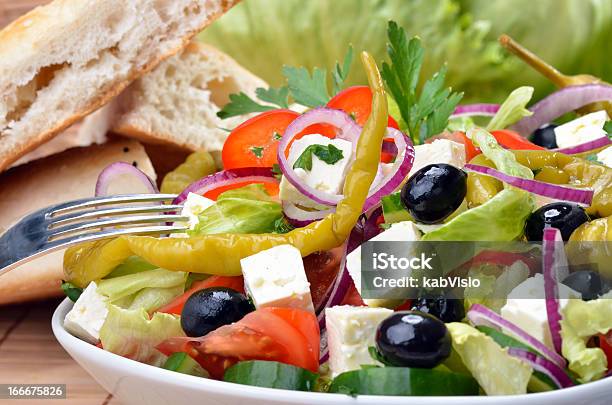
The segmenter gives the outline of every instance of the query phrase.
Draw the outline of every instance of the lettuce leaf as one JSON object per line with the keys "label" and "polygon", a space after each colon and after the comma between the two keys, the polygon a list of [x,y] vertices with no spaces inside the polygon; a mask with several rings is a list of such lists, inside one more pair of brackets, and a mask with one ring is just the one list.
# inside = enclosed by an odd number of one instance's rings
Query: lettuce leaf
{"label": "lettuce leaf", "polygon": [[533,369],[526,363],[516,358],[512,357],[490,337],[469,325],[457,322],[446,324],[452,339],[452,347],[459,356],[464,364],[483,389],[487,395],[514,395],[525,394]]}
{"label": "lettuce leaf", "polygon": [[532,98],[534,90],[533,87],[524,86],[518,88],[511,92],[504,102],[501,105],[498,111],[490,121],[486,128],[488,131],[504,129],[524,118],[533,114],[530,110],[526,109],[526,106]]}
{"label": "lettuce leaf", "polygon": [[508,188],[501,191],[486,203],[474,208],[467,210],[437,229],[425,234],[421,240],[440,241],[514,241],[523,235],[525,221],[535,207],[535,202],[530,194],[521,190]]}
{"label": "lettuce leaf", "polygon": [[151,287],[144,288],[134,295],[127,309],[144,309],[146,312],[151,313],[156,310],[169,303],[175,298],[182,294],[185,290],[185,285],[181,284],[174,287],[165,288]]}
{"label": "lettuce leaf", "polygon": [[123,309],[115,305],[108,304],[108,315],[100,331],[100,338],[103,348],[108,351],[137,361],[157,366],[163,365],[167,357],[155,349],[154,347],[169,337],[184,336],[178,316],[169,314],[156,312],[150,319],[145,309]]}
{"label": "lettuce leaf", "polygon": [[612,293],[599,299],[590,301],[584,301],[577,299],[570,299],[562,311],[563,318],[560,323],[562,340],[562,354],[569,362],[569,369],[576,373],[579,377],[580,382],[585,383],[602,377],[607,369],[607,360],[603,351],[595,347],[587,347],[588,340],[593,336],[600,333],[605,334],[612,329]]}
{"label": "lettuce leaf", "polygon": [[283,218],[281,205],[265,192],[265,188],[260,184],[254,184],[244,187],[227,191],[219,195],[215,204],[203,211],[198,217],[199,221],[193,230],[189,231],[189,235],[200,235],[224,233],[266,233],[275,231],[275,224],[278,219]]}
{"label": "lettuce leaf", "polygon": [[[379,62],[386,57],[386,24],[392,19],[407,30],[408,36],[420,35],[427,52],[422,74],[429,78],[444,62],[448,62],[447,84],[466,93],[466,102],[501,102],[515,88],[528,83],[538,89],[538,98],[554,89],[553,85],[498,46],[497,37],[506,32],[562,71],[569,73],[590,73],[610,82],[612,75],[612,64],[608,63],[612,50],[612,5],[606,1],[562,0],[523,0],[501,1],[479,0],[381,0],[377,1],[367,0],[248,0],[240,3],[201,33],[200,38],[226,52],[244,66],[274,86],[283,84],[282,65],[303,66],[310,70],[316,66],[332,71],[336,61],[341,60],[348,45],[352,43],[355,50],[368,50]],[[348,79],[349,84],[367,84],[363,69],[352,69]]]}
{"label": "lettuce leaf", "polygon": [[502,147],[492,135],[486,131],[480,128],[474,128],[468,132],[468,135],[472,140],[475,146],[479,147],[484,155],[486,157],[493,162],[498,170],[508,175],[529,179],[533,179],[534,176],[532,171],[527,167],[519,163],[512,152]]}
{"label": "lettuce leaf", "polygon": [[113,272],[104,278],[112,278],[141,272],[156,269],[157,267],[147,262],[143,259],[137,256],[131,256],[113,270]]}
{"label": "lettuce leaf", "polygon": [[187,273],[183,272],[179,272],[162,269],[157,269],[103,280],[98,283],[97,292],[108,297],[110,302],[114,302],[133,295],[146,288],[173,288],[179,286],[184,287],[187,277]]}

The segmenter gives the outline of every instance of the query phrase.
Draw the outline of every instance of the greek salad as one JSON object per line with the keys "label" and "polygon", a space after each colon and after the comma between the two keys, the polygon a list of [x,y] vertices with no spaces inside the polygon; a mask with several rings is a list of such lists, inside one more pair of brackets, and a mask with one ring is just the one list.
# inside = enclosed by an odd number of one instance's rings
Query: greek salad
{"label": "greek salad", "polygon": [[[363,51],[359,60],[368,77],[368,85],[345,86],[350,69],[356,69],[352,47],[329,75],[325,70],[285,67],[286,86],[257,89],[256,99],[240,92],[217,114],[222,118],[243,115],[250,117],[231,130],[221,153],[222,170],[208,151],[196,152],[163,179],[160,192],[178,194],[172,206],[180,210],[186,230],[163,237],[129,236],[77,245],[65,252],[63,290],[75,304],[64,320],[64,327],[75,336],[111,353],[176,372],[254,386],[358,395],[511,395],[562,389],[604,378],[612,371],[612,268],[607,255],[594,269],[567,269],[562,241],[606,243],[612,240],[612,86],[594,78],[583,83],[573,82],[529,107],[534,88],[520,86],[501,104],[460,104],[463,95],[445,86],[446,68],[422,79],[423,46],[418,38],[408,38],[400,25],[388,23],[388,59],[380,64]],[[487,300],[424,295],[412,300],[366,299],[361,296],[361,245],[366,241],[534,241],[542,243],[542,271],[535,275],[519,256],[483,251],[463,265],[475,271],[486,267],[499,269],[515,282],[503,298]],[[101,172],[96,193],[103,195],[120,172],[140,179],[149,192],[158,192],[154,182],[132,165],[116,163]],[[505,36],[502,44],[532,64],[535,57]]]}

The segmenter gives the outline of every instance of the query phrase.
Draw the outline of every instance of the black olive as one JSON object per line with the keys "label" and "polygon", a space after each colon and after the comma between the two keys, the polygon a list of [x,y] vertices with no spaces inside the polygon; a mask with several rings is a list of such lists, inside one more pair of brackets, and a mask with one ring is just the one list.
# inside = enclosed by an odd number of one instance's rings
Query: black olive
{"label": "black olive", "polygon": [[534,131],[532,135],[532,142],[538,145],[548,149],[554,149],[558,147],[556,142],[556,138],[554,129],[558,126],[554,124],[550,124],[541,127]]}
{"label": "black olive", "polygon": [[576,271],[569,274],[562,282],[562,283],[581,294],[583,300],[592,300],[609,291],[610,287],[604,278],[603,280],[599,273],[594,271],[586,271]]}
{"label": "black olive", "polygon": [[527,218],[525,229],[525,235],[528,241],[542,241],[544,229],[546,225],[556,228],[560,230],[563,240],[567,241],[575,229],[589,220],[587,215],[583,208],[575,204],[564,202],[555,202],[543,206],[536,210]]}
{"label": "black olive", "polygon": [[203,336],[223,325],[229,324],[237,321],[253,310],[253,308],[246,296],[230,288],[217,287],[200,290],[192,294],[187,300],[181,314],[181,326],[186,335],[192,337],[198,337]]}
{"label": "black olive", "polygon": [[443,322],[432,315],[417,311],[404,311],[395,313],[382,321],[377,330],[376,337],[376,348],[386,362],[395,366],[410,367],[433,368],[439,364],[450,355],[451,347],[450,333]]}
{"label": "black olive", "polygon": [[461,204],[465,197],[467,189],[467,174],[462,170],[448,164],[438,163],[426,166],[417,171],[403,186],[401,192],[401,201],[414,219],[427,224],[440,222],[453,213]]}
{"label": "black olive", "polygon": [[423,297],[415,300],[411,309],[417,311],[427,313],[436,317],[446,323],[453,322],[460,322],[465,316],[465,312],[463,300],[458,299],[448,296],[439,296],[437,297]]}

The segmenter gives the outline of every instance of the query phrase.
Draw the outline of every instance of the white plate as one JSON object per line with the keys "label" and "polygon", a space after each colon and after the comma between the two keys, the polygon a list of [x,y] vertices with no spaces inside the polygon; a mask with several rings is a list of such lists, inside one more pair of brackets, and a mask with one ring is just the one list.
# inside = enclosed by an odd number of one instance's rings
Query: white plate
{"label": "white plate", "polygon": [[612,378],[567,389],[545,393],[516,396],[492,397],[399,397],[361,396],[354,398],[340,394],[323,394],[263,388],[210,380],[182,374],[139,363],[100,349],[70,335],[63,327],[63,319],[72,306],[70,299],[65,299],[57,308],[52,319],[52,329],[58,341],[71,356],[101,385],[124,405],[135,404],[155,405],[159,404],[184,405],[200,404],[241,405],[305,404],[310,405],[344,404],[359,405],[395,405],[399,404],[420,405],[444,404],[451,405],[485,404],[492,405],[531,405],[552,404],[556,405],[605,404],[612,404]]}

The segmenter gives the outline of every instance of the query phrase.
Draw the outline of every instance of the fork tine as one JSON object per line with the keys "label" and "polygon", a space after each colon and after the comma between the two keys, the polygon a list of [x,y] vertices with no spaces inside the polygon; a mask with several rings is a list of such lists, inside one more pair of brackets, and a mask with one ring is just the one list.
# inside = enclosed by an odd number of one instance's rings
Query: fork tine
{"label": "fork tine", "polygon": [[46,249],[55,249],[70,245],[117,237],[123,235],[142,235],[165,234],[179,232],[187,230],[187,226],[172,225],[172,226],[165,225],[165,226],[131,227],[133,228],[121,228],[83,234],[55,240],[47,244]]}
{"label": "fork tine", "polygon": [[151,206],[122,206],[114,208],[110,208],[97,210],[81,211],[69,214],[65,214],[58,217],[56,216],[52,217],[49,225],[49,229],[53,229],[68,223],[89,219],[93,219],[103,217],[134,214],[139,213],[139,214],[159,212],[163,212],[178,211],[182,209],[182,205],[155,205]]}
{"label": "fork tine", "polygon": [[144,216],[129,216],[86,222],[81,222],[57,228],[49,233],[49,240],[57,239],[59,237],[71,233],[112,226],[128,225],[135,224],[183,221],[188,221],[189,217],[178,215],[146,215]]}
{"label": "fork tine", "polygon": [[126,195],[122,195],[98,197],[79,200],[56,205],[50,211],[50,216],[56,216],[66,212],[74,211],[80,209],[112,204],[121,203],[150,202],[161,202],[176,199],[176,194],[128,194]]}

